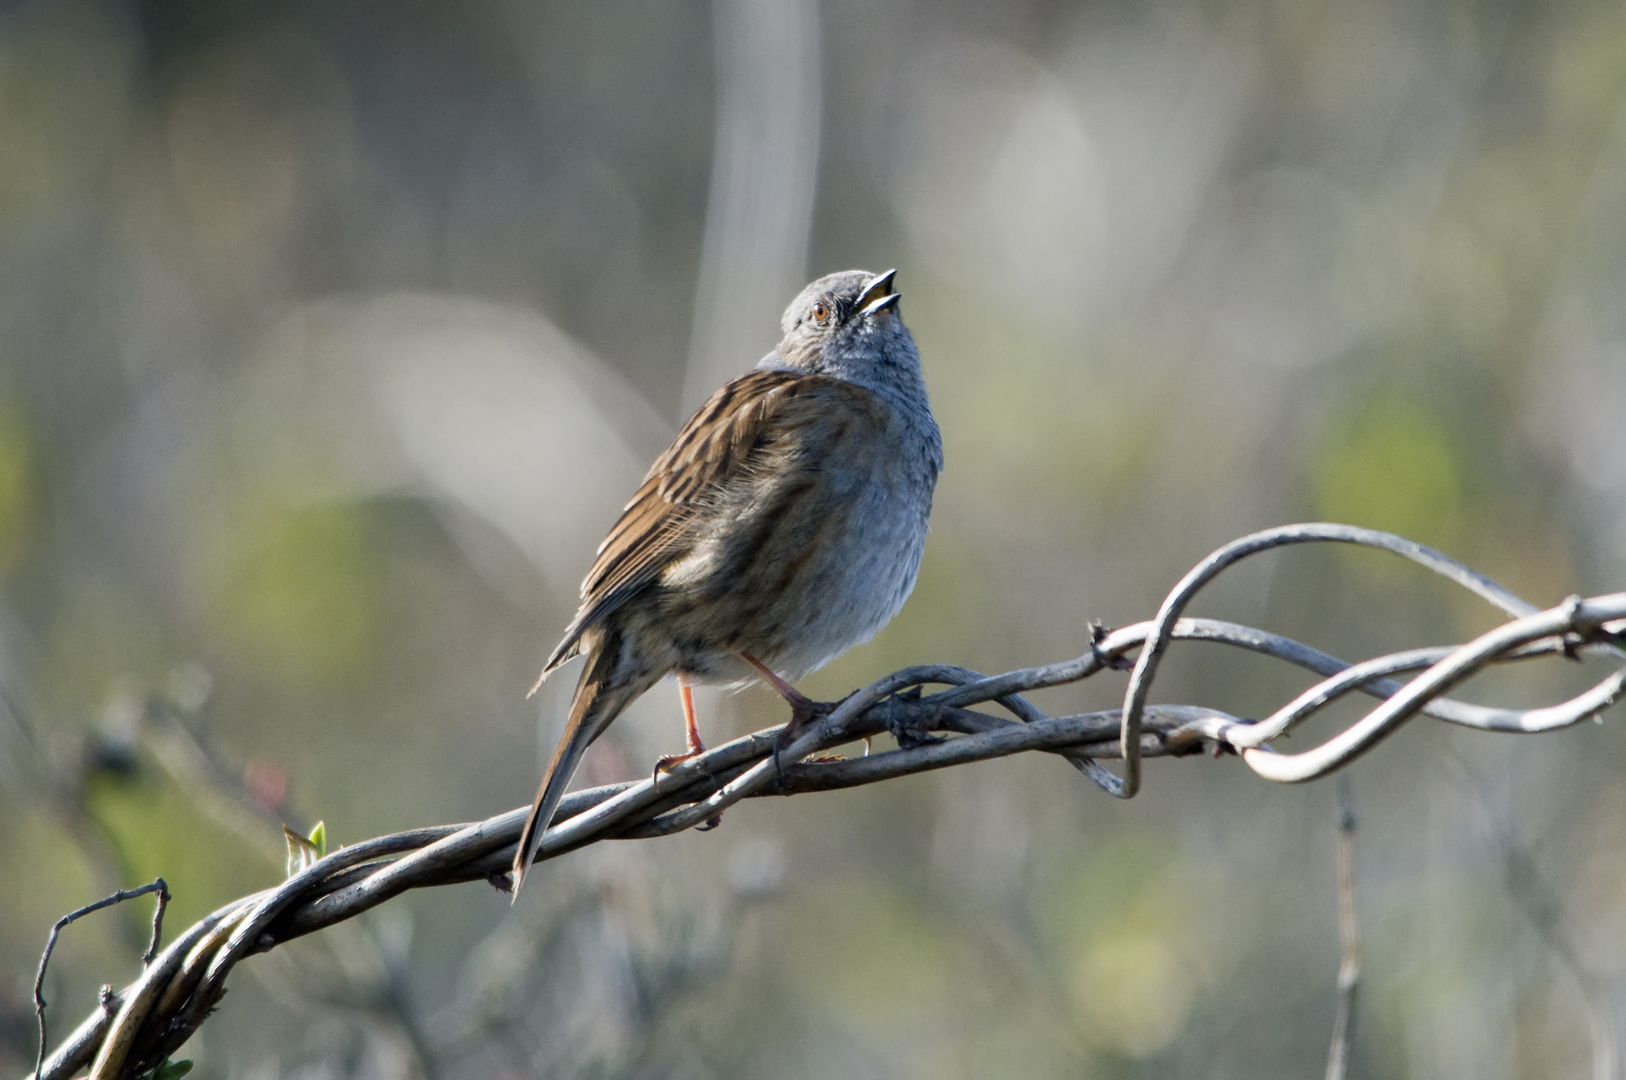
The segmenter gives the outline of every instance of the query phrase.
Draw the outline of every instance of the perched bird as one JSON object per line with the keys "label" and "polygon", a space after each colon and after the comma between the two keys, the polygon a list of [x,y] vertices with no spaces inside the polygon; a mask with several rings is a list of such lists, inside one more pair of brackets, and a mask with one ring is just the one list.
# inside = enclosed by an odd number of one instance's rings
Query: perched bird
{"label": "perched bird", "polygon": [[806,720],[811,703],[789,684],[872,636],[900,610],[917,577],[942,450],[914,340],[901,319],[894,272],[845,271],[820,278],[801,291],[782,317],[783,340],[752,371],[726,384],[699,409],[652,467],[602,544],[581,588],[582,603],[536,683],[579,652],[587,654],[565,727],[520,838],[512,871],[515,894],[585,750],[630,703],[666,674],[676,675],[687,728],[687,753],[661,759],[661,769],[703,751],[690,693],[695,683],[740,685],[761,677],[792,704],[794,725]]}

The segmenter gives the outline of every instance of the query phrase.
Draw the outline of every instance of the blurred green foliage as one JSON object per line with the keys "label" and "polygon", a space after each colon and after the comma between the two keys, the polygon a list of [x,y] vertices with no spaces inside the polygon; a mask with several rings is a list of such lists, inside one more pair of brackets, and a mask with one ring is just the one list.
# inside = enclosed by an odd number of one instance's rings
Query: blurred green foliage
{"label": "blurred green foliage", "polygon": [[1095,1047],[1126,1058],[1146,1058],[1166,1049],[1185,1027],[1201,978],[1202,962],[1194,964],[1189,954],[1198,943],[1182,940],[1190,923],[1190,884],[1182,880],[1177,850],[1165,836],[1125,830],[1061,875],[1036,899],[1038,919],[1085,1038]]}
{"label": "blurred green foliage", "polygon": [[[119,879],[129,885],[164,877],[173,899],[165,915],[172,929],[186,926],[219,906],[221,898],[240,890],[245,881],[264,887],[274,883],[275,875],[259,852],[244,850],[240,841],[200,814],[197,801],[172,786],[105,774],[92,779],[85,793],[85,810],[118,855]],[[150,909],[144,908],[139,913],[122,917],[150,925]]]}
{"label": "blurred green foliage", "polygon": [[24,412],[13,398],[0,393],[0,578],[19,561],[34,524],[37,513],[34,451]]}
{"label": "blurred green foliage", "polygon": [[1464,523],[1464,471],[1446,420],[1415,401],[1383,391],[1358,407],[1343,421],[1342,430],[1330,432],[1315,457],[1311,475],[1315,515],[1320,520],[1348,522],[1399,534],[1447,551],[1458,543]]}
{"label": "blurred green foliage", "polygon": [[214,618],[237,661],[286,686],[322,685],[363,677],[375,656],[380,617],[377,555],[370,546],[365,508],[353,503],[292,507],[273,498],[244,507],[228,530],[218,560],[223,569],[213,605]]}
{"label": "blurred green foliage", "polygon": [[[688,358],[709,218],[750,164],[723,160],[716,107],[728,50],[750,39],[729,3],[287,6],[29,0],[0,10],[0,900],[0,1067],[22,1073],[34,1052],[25,985],[50,921],[84,902],[162,874],[175,892],[170,928],[277,878],[282,837],[323,815],[347,837],[491,815],[530,795],[574,673],[525,698],[604,526],[681,417],[690,362],[743,370],[772,345],[776,309],[742,311],[739,355]],[[818,161],[807,259],[787,274],[896,266],[947,448],[917,593],[890,628],[806,681],[825,697],[920,661],[996,670],[1083,653],[1091,623],[1141,620],[1202,554],[1246,531],[1310,516],[1391,529],[1464,558],[1541,605],[1626,582],[1626,9],[1583,2],[1417,5],[1397,0],[886,5],[753,6],[817,29]],[[1003,761],[846,793],[741,805],[715,833],[609,846],[552,862],[516,910],[484,885],[396,899],[375,919],[249,961],[189,1053],[209,1075],[1301,1077],[1321,1070],[1337,960],[1330,790],[1267,788],[1232,759],[1150,763],[1143,797],[1114,804],[1058,761]],[[1589,1076],[1591,1043],[1574,982],[1508,886],[1492,806],[1536,855],[1575,950],[1603,986],[1619,986],[1626,929],[1622,740],[1606,724],[1527,741],[1410,727],[1356,766],[1358,900],[1366,946],[1355,1075]],[[1249,566],[1203,596],[1203,612],[1283,631],[1354,657],[1484,630],[1495,614],[1371,553],[1291,553]],[[147,911],[133,908],[71,929],[48,985],[55,1031],[136,965]],[[1160,700],[1270,709],[1301,676],[1176,647],[1155,690]],[[583,771],[593,783],[644,774],[678,729],[673,695],[657,689],[595,748]],[[1528,664],[1468,690],[1521,704],[1557,700],[1589,673]],[[775,697],[708,695],[708,741],[784,719]],[[1044,696],[1057,709],[1114,707],[1121,675]],[[162,754],[164,709],[183,720],[204,758],[190,773]],[[745,223],[751,276],[773,277],[771,230]],[[771,82],[784,58],[744,68]]]}

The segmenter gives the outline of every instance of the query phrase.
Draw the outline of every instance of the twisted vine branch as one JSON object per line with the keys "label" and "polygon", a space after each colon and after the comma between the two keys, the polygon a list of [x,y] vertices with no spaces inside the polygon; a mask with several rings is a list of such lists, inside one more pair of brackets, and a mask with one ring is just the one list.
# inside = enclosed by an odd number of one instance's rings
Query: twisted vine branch
{"label": "twisted vine branch", "polygon": [[[1165,599],[1155,619],[1096,635],[1089,651],[1077,658],[988,677],[961,667],[926,665],[902,669],[823,709],[819,720],[776,756],[777,726],[721,745],[654,778],[576,792],[565,798],[541,844],[538,862],[602,840],[658,837],[692,828],[742,799],[842,788],[1032,750],[1059,754],[1114,797],[1131,798],[1140,788],[1142,758],[1236,752],[1257,775],[1276,782],[1304,782],[1340,770],[1417,714],[1486,731],[1534,733],[1559,729],[1598,714],[1626,693],[1626,665],[1580,695],[1544,708],[1513,710],[1467,704],[1442,695],[1490,665],[1542,656],[1593,653],[1626,659],[1626,592],[1579,599],[1542,611],[1461,563],[1399,536],[1344,525],[1307,523],[1259,532],[1227,544],[1194,567]],[[64,1080],[89,1063],[93,1080],[133,1077],[161,1062],[191,1036],[222,996],[230,969],[249,955],[356,916],[410,889],[483,879],[505,888],[506,872],[526,811],[524,807],[478,823],[409,830],[341,848],[272,888],[228,903],[189,928],[156,957],[137,980],[105,1000],[37,1071],[33,1080]],[[1513,619],[1465,644],[1403,651],[1351,664],[1291,639],[1235,623],[1182,616],[1191,599],[1223,570],[1259,552],[1306,542],[1350,543],[1385,550],[1416,562],[1503,609]],[[1200,706],[1147,704],[1161,656],[1175,640],[1210,642],[1260,653],[1324,677],[1268,717],[1249,721]],[[1026,691],[1072,683],[1126,664],[1136,654],[1122,710],[1051,717],[1021,695]],[[1311,750],[1287,755],[1267,744],[1353,690],[1381,699],[1368,714]],[[846,760],[818,760],[821,752],[885,732],[895,735],[899,749]],[[1121,777],[1099,763],[1116,757],[1124,761]],[[1009,717],[972,709],[997,704]],[[1421,672],[1404,684],[1390,676]]]}

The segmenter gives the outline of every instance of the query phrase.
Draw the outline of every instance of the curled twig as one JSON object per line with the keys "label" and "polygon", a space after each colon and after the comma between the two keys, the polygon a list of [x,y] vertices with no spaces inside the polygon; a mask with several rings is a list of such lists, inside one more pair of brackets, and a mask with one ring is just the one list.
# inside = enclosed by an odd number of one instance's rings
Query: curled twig
{"label": "curled twig", "polygon": [[144,967],[150,965],[157,951],[161,935],[163,915],[168,902],[172,897],[163,878],[159,877],[149,884],[130,890],[121,890],[109,896],[64,915],[53,925],[40,958],[33,989],[33,998],[39,1031],[39,1037],[35,1072],[39,1074],[43,1065],[48,1039],[46,1012],[47,1003],[43,996],[43,987],[50,958],[61,932],[64,928],[82,917],[129,900],[153,893],[157,893],[151,941],[142,961]]}
{"label": "curled twig", "polygon": [[[599,841],[666,835],[695,827],[742,799],[841,788],[1031,750],[1059,754],[1114,796],[1129,797],[1139,788],[1141,758],[1187,755],[1204,748],[1236,752],[1259,776],[1282,783],[1308,780],[1339,770],[1417,714],[1490,732],[1551,731],[1596,715],[1626,693],[1626,667],[1569,701],[1537,710],[1498,709],[1451,700],[1442,695],[1473,674],[1496,664],[1583,652],[1623,656],[1615,644],[1626,627],[1626,592],[1570,601],[1543,612],[1465,566],[1403,538],[1348,526],[1316,524],[1269,530],[1231,543],[1197,565],[1169,594],[1156,619],[1093,635],[1087,652],[1077,658],[990,676],[947,665],[923,665],[895,672],[831,705],[776,757],[777,726],[719,746],[651,778],[573,793],[565,798],[539,845],[538,862]],[[94,1078],[128,1077],[162,1059],[184,1043],[219,999],[231,968],[245,957],[357,915],[410,889],[484,879],[504,885],[526,808],[476,823],[424,829],[381,837],[330,853],[275,888],[225,904],[159,955],[138,980],[115,996],[117,1009],[95,1013],[37,1072],[39,1080],[63,1080],[95,1056]],[[1254,553],[1303,542],[1355,543],[1386,550],[1418,562],[1498,606],[1516,618],[1466,644],[1400,652],[1354,665],[1277,634],[1222,621],[1181,617],[1191,598],[1223,569]],[[1246,721],[1209,707],[1147,703],[1159,657],[1176,640],[1212,643],[1266,655],[1316,673],[1323,679],[1264,720]],[[1050,717],[1022,694],[1079,681],[1122,666],[1135,657],[1122,711]],[[1373,711],[1318,746],[1298,754],[1278,753],[1267,743],[1353,690],[1380,699]],[[898,749],[847,760],[826,759],[833,748],[898,730],[949,733],[947,740],[910,739]],[[1121,780],[1097,762],[1117,757],[1125,761]],[[1006,715],[974,710],[977,705],[994,705]],[[1421,671],[1407,684],[1390,676]]]}

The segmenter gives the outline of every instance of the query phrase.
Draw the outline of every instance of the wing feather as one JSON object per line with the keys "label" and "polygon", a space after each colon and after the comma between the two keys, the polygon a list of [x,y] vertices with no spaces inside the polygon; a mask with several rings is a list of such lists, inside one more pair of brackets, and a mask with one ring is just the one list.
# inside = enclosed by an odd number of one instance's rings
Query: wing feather
{"label": "wing feather", "polygon": [[[774,446],[810,429],[809,425],[844,405],[879,422],[878,405],[864,389],[830,376],[758,368],[726,384],[701,407],[653,465],[601,545],[582,586],[582,605],[544,668],[544,675],[575,655],[583,632],[605,618],[691,550],[709,519],[708,510],[724,502],[733,485],[755,483],[762,461]],[[845,432],[847,425],[837,424],[831,432]]]}

